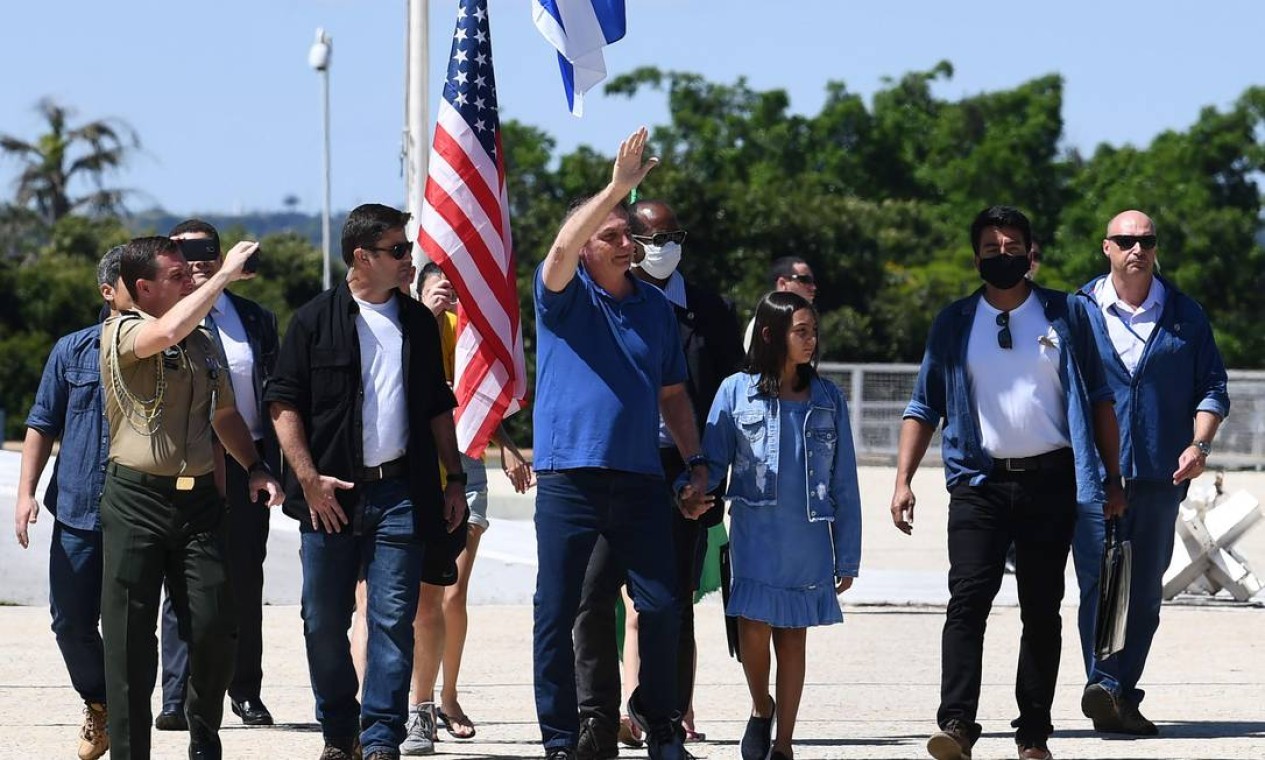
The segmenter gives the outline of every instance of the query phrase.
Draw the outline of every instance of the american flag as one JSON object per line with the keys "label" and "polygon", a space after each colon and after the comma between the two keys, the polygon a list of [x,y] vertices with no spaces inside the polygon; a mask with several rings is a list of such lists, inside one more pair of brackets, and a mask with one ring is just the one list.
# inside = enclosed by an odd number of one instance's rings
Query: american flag
{"label": "american flag", "polygon": [[527,393],[523,345],[509,217],[504,159],[501,143],[486,0],[460,0],[448,70],[429,159],[418,241],[428,258],[438,264],[453,284],[459,298],[454,389],[458,402],[456,421],[459,448],[471,457],[480,457],[502,419],[521,408]]}

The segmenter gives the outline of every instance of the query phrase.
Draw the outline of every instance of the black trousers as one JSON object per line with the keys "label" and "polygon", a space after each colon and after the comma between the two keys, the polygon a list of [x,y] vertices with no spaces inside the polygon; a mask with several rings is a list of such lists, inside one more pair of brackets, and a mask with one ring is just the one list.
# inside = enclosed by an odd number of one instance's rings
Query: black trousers
{"label": "black trousers", "polygon": [[101,501],[103,556],[102,626],[105,654],[106,691],[109,708],[110,757],[116,760],[147,760],[150,756],[151,696],[155,680],[158,655],[155,631],[160,607],[160,591],[165,577],[182,637],[190,643],[190,671],[186,711],[192,732],[203,737],[217,733],[221,722],[224,696],[231,675],[236,643],[236,625],[223,552],[224,504],[210,476],[203,477],[191,491],[177,491],[173,478],[157,478],[110,464]]}
{"label": "black trousers", "polygon": [[[228,572],[239,630],[237,653],[228,693],[234,701],[257,700],[260,696],[262,676],[262,612],[264,579],[263,568],[269,531],[269,509],[263,500],[250,501],[248,492],[249,474],[230,456],[225,456],[228,511],[226,523]],[[177,622],[169,594],[163,604],[162,633],[162,672],[163,710],[182,712],[189,673],[188,647],[179,636]],[[264,455],[262,444],[256,443],[260,456]]]}
{"label": "black trousers", "polygon": [[1016,578],[1023,626],[1014,692],[1020,715],[1013,723],[1017,741],[1044,740],[1052,733],[1051,710],[1061,655],[1061,618],[1059,609],[1064,593],[1064,574],[1077,512],[1075,473],[1070,453],[1065,466],[1022,472],[996,471],[980,486],[958,485],[951,490],[948,524],[949,578],[950,599],[943,631],[941,701],[936,721],[943,728],[951,721],[962,721],[975,740],[981,731],[977,721],[985,628],[992,602],[1001,585],[1007,548],[1013,540],[1016,551]]}
{"label": "black trousers", "polygon": [[[620,716],[621,678],[616,629],[616,604],[620,588],[626,581],[625,572],[604,538],[599,537],[586,571],[580,604],[573,630],[576,658],[575,667],[578,705],[581,717],[596,716],[612,725],[617,724]],[[673,506],[673,549],[677,562],[677,601],[680,611],[681,624],[677,656],[678,712],[683,715],[692,701],[695,649],[693,599],[701,571],[703,531],[699,521],[685,519]],[[668,488],[685,467],[676,449],[660,449]]]}

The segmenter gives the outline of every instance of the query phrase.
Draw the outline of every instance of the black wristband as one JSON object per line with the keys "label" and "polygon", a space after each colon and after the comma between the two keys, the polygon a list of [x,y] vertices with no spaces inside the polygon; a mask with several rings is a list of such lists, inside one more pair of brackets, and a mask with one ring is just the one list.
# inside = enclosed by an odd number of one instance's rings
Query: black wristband
{"label": "black wristband", "polygon": [[468,475],[463,471],[456,471],[446,473],[446,484],[457,483],[465,484],[468,483]]}
{"label": "black wristband", "polygon": [[695,467],[701,466],[705,467],[709,464],[706,456],[700,453],[701,454],[696,454],[688,458],[687,463],[688,468],[692,469]]}

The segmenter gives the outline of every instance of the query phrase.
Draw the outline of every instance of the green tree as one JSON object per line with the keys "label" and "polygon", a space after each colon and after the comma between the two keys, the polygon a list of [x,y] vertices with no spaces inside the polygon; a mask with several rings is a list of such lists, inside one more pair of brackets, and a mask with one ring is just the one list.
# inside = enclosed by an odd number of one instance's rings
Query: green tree
{"label": "green tree", "polygon": [[1134,208],[1147,212],[1155,221],[1160,242],[1159,262],[1162,274],[1202,304],[1210,318],[1228,366],[1255,367],[1265,362],[1265,337],[1259,329],[1260,315],[1265,313],[1265,251],[1260,242],[1262,206],[1257,178],[1265,166],[1265,155],[1257,137],[1265,123],[1265,88],[1250,88],[1226,111],[1206,107],[1187,131],[1168,130],[1156,137],[1147,148],[1100,146],[1087,161],[1076,157],[1066,205],[1050,259],[1050,279],[1067,288],[1078,287],[1109,268],[1100,247],[1108,220],[1123,210]]}
{"label": "green tree", "polygon": [[[105,186],[105,177],[123,166],[131,151],[140,147],[139,138],[130,126],[116,119],[101,119],[73,126],[69,123],[75,112],[46,97],[35,107],[46,123],[48,131],[32,142],[7,134],[0,135],[0,152],[20,162],[21,170],[15,184],[15,201],[18,205],[33,207],[49,225],[74,211],[113,214],[121,211],[125,190]],[[75,186],[86,182],[90,188],[86,193],[77,196]]]}

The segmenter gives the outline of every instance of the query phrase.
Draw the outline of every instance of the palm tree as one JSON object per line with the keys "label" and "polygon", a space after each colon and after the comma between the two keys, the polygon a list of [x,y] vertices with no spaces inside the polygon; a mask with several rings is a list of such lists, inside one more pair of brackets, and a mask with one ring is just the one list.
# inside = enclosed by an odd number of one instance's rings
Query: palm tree
{"label": "palm tree", "polygon": [[[31,143],[6,134],[0,134],[0,153],[16,158],[24,165],[15,183],[15,201],[18,206],[32,207],[50,224],[73,211],[82,210],[99,213],[116,213],[120,211],[126,190],[105,187],[104,176],[121,168],[132,151],[140,148],[139,138],[130,126],[116,119],[104,119],[73,126],[67,124],[74,112],[45,97],[36,107],[50,130]],[[84,195],[71,197],[71,185],[78,177],[88,180],[94,189]]]}

